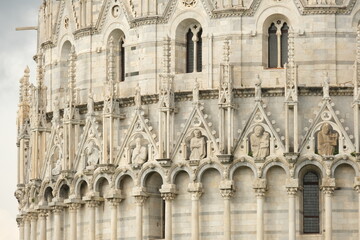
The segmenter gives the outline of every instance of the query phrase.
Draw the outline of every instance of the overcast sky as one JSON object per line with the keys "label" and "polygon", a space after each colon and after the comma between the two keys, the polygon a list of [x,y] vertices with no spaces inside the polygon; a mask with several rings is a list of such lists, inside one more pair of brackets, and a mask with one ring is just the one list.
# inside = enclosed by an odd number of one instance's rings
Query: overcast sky
{"label": "overcast sky", "polygon": [[34,61],[31,59],[36,53],[36,31],[28,31],[16,32],[15,27],[32,26],[37,25],[37,13],[41,0],[15,0],[9,1],[5,0],[1,0],[0,11],[0,124],[1,128],[0,139],[0,240],[18,240],[18,230],[16,222],[17,206],[17,202],[14,196],[17,182],[17,159],[16,136],[16,115],[18,100],[19,79],[22,77],[25,67],[29,65],[31,72],[31,81],[34,82],[36,70]]}

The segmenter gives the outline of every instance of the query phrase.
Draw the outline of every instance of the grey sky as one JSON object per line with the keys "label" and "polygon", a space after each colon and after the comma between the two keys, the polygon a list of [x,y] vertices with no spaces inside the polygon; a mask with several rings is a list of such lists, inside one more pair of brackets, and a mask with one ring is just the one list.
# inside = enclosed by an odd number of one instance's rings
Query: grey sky
{"label": "grey sky", "polygon": [[41,0],[20,0],[6,1],[2,0],[0,7],[0,117],[1,134],[0,137],[0,185],[1,192],[0,199],[0,239],[18,239],[18,231],[15,219],[17,212],[17,205],[16,200],[13,195],[16,188],[17,180],[17,159],[16,136],[16,115],[18,100],[19,79],[22,77],[25,67],[29,65],[31,72],[31,81],[34,82],[36,70],[34,61],[31,59],[36,53],[36,31],[15,32],[16,27],[37,25],[37,13]]}

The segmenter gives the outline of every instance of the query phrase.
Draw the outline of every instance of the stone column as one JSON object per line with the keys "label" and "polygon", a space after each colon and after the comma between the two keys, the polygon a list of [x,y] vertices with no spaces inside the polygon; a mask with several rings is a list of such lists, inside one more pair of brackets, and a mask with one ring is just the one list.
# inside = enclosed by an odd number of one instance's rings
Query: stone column
{"label": "stone column", "polygon": [[234,190],[231,188],[227,188],[229,189],[221,189],[221,194],[224,200],[224,214],[223,218],[224,222],[224,240],[231,240],[231,211],[230,200],[232,197],[234,193]]}
{"label": "stone column", "polygon": [[201,183],[190,183],[188,189],[191,195],[192,205],[191,224],[192,233],[191,234],[191,240],[199,240],[199,235],[200,231],[199,224],[200,219],[199,218],[199,200],[202,195],[203,192]]}
{"label": "stone column", "polygon": [[323,195],[324,193],[325,211],[324,219],[325,223],[325,240],[331,240],[332,238],[332,198],[335,186],[323,186],[322,189]]}
{"label": "stone column", "polygon": [[266,188],[266,180],[264,179],[256,179],[256,181],[254,183],[254,188],[257,200],[257,220],[256,224],[257,228],[257,240],[264,240],[264,212],[263,207],[264,209],[264,203]]}
{"label": "stone column", "polygon": [[40,233],[39,240],[46,240],[47,227],[46,224],[47,210],[40,210],[39,213],[39,217]]}
{"label": "stone column", "polygon": [[277,68],[281,68],[281,26],[277,26],[277,32],[276,30],[277,40]]}
{"label": "stone column", "polygon": [[287,187],[287,190],[289,202],[289,225],[289,240],[296,240],[296,197],[298,189],[297,187]]}
{"label": "stone column", "polygon": [[24,218],[19,217],[18,219],[17,217],[17,222],[19,229],[19,240],[24,240]]}
{"label": "stone column", "polygon": [[96,238],[96,208],[99,204],[100,203],[99,201],[91,200],[86,203],[89,213],[89,230],[90,228],[89,236],[89,240],[95,240]]}
{"label": "stone column", "polygon": [[24,239],[26,240],[30,240],[30,220],[29,216],[25,216],[23,222],[24,220]]}
{"label": "stone column", "polygon": [[171,192],[166,192],[161,194],[162,197],[165,201],[165,239],[167,240],[171,240],[172,238],[172,203],[175,197],[175,193]]}
{"label": "stone column", "polygon": [[37,234],[37,215],[36,213],[32,213],[30,217],[31,223],[31,236],[30,234],[31,238],[29,239],[33,240],[36,240]]}
{"label": "stone column", "polygon": [[117,240],[117,218],[118,206],[121,201],[121,199],[113,198],[109,199],[108,200],[108,201],[111,207],[111,240]]}
{"label": "stone column", "polygon": [[135,195],[136,213],[136,240],[143,240],[143,205],[145,201],[147,198],[147,196],[143,195]]}
{"label": "stone column", "polygon": [[62,206],[56,206],[53,208],[54,220],[54,234],[53,236],[54,240],[62,240],[61,225],[61,220],[62,216],[63,208]]}
{"label": "stone column", "polygon": [[354,188],[356,192],[357,190],[358,196],[358,206],[359,204],[358,209],[358,239],[360,239],[360,179],[355,179],[355,184]]}
{"label": "stone column", "polygon": [[77,240],[77,218],[78,210],[80,209],[81,205],[78,203],[71,203],[69,204],[69,208],[70,226],[70,240]]}

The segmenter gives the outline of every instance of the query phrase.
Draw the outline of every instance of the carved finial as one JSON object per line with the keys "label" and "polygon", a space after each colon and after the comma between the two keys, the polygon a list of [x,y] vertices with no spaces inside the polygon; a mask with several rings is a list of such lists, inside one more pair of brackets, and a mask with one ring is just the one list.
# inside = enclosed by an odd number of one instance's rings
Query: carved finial
{"label": "carved finial", "polygon": [[324,76],[323,85],[323,99],[326,100],[330,99],[329,90],[330,79],[328,75],[328,72],[325,72]]}
{"label": "carved finial", "polygon": [[42,88],[44,79],[42,78],[44,77],[43,74],[43,54],[42,50],[38,53],[37,58],[37,86],[40,88]]}
{"label": "carved finial", "polygon": [[114,44],[114,39],[112,35],[109,40],[109,47],[108,64],[108,81],[114,81],[114,68],[115,64],[114,59],[114,51],[115,53]]}
{"label": "carved finial", "polygon": [[223,58],[224,64],[227,64],[228,66],[230,59],[230,43],[229,39],[225,39],[223,49],[224,50],[223,54]]}
{"label": "carved finial", "polygon": [[262,96],[261,95],[261,87],[262,81],[259,75],[257,73],[256,77],[255,86],[255,101],[261,101]]}
{"label": "carved finial", "polygon": [[136,109],[140,109],[142,104],[141,101],[141,89],[139,83],[138,83],[135,89],[135,93],[134,97],[135,105]]}
{"label": "carved finial", "polygon": [[199,102],[199,84],[196,78],[195,80],[195,84],[193,90],[193,102],[194,104],[198,104]]}
{"label": "carved finial", "polygon": [[20,104],[27,104],[29,101],[29,86],[30,70],[28,66],[27,66],[24,71],[24,75],[23,76],[20,80],[20,84],[19,101]]}

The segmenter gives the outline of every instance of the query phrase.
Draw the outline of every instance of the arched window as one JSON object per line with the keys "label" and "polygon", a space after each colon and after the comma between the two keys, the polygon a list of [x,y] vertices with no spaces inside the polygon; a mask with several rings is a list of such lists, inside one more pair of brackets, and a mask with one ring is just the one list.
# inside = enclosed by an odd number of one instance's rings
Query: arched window
{"label": "arched window", "polygon": [[66,86],[67,88],[69,73],[69,62],[72,45],[69,41],[66,41],[63,45],[61,50],[60,63],[60,84],[59,89],[60,87],[61,91],[65,92]]}
{"label": "arched window", "polygon": [[303,178],[303,233],[308,234],[320,233],[320,200],[319,179],[318,175],[314,172],[310,171],[305,174]]}
{"label": "arched window", "polygon": [[187,32],[186,37],[186,73],[191,73],[196,71],[197,72],[201,72],[202,70],[202,29],[199,25],[195,24],[190,27]]}
{"label": "arched window", "polygon": [[125,38],[124,34],[120,29],[119,31],[118,29],[113,31],[110,35],[108,42],[108,54],[107,58],[108,70],[108,74],[113,74],[111,77],[116,81],[120,81],[120,82],[125,80],[125,49],[124,44]]}
{"label": "arched window", "polygon": [[288,60],[288,32],[289,28],[286,22],[282,20],[277,20],[273,22],[272,22],[269,28],[268,29],[268,67],[271,68],[280,68],[284,67],[284,65]]}

